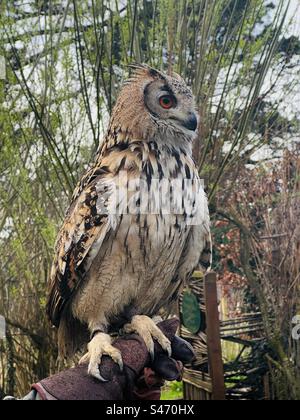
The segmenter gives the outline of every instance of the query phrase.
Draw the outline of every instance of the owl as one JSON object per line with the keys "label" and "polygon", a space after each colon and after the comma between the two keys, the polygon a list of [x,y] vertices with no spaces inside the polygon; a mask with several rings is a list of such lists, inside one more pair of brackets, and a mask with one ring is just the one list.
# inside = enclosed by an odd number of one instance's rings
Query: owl
{"label": "owl", "polygon": [[107,132],[97,151],[92,167],[85,173],[75,189],[72,200],[57,238],[54,258],[49,281],[47,312],[52,324],[58,328],[58,345],[61,356],[69,356],[86,344],[88,351],[80,362],[88,364],[88,373],[100,380],[106,380],[100,375],[99,366],[103,355],[110,356],[122,369],[123,365],[121,354],[113,345],[111,334],[118,331],[135,332],[141,336],[153,357],[155,339],[167,353],[171,354],[171,344],[156,325],[155,318],[162,310],[166,311],[176,302],[181,289],[197,267],[209,268],[211,256],[210,225],[207,199],[202,187],[192,155],[192,145],[197,132],[198,118],[192,93],[180,76],[176,74],[168,75],[146,65],[131,65],[131,77],[124,83],[112,113]]}

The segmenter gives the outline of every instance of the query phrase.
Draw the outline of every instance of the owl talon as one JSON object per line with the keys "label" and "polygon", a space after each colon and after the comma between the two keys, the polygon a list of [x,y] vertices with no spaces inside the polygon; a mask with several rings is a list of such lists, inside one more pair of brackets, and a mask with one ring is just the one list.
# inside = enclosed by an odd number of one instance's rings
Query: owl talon
{"label": "owl talon", "polygon": [[102,356],[106,355],[112,358],[115,363],[117,363],[122,373],[124,367],[121,353],[118,349],[112,346],[111,341],[111,337],[107,334],[103,333],[99,333],[94,336],[90,343],[88,345],[88,353],[83,356],[79,362],[79,364],[89,363],[88,368],[88,373],[102,382],[106,382],[109,381],[101,376],[100,372],[100,368]]}
{"label": "owl talon", "polygon": [[79,361],[79,365],[82,365],[88,363],[90,359],[90,357],[89,353],[86,353]]}
{"label": "owl talon", "polygon": [[121,372],[123,372],[124,368],[123,360],[122,359],[118,361],[117,362],[117,363],[119,367]]}
{"label": "owl talon", "polygon": [[154,347],[154,343],[151,337],[151,343],[149,340],[149,346],[147,346],[147,348],[151,358],[152,363],[153,362],[155,358]]}
{"label": "owl talon", "polygon": [[171,357],[172,355],[172,349],[171,344],[169,344],[166,349],[168,356]]}
{"label": "owl talon", "polygon": [[97,379],[102,382],[108,382],[108,380],[103,377],[100,373],[99,365],[98,364],[95,366],[89,366],[88,370],[88,374],[91,376],[95,377]]}
{"label": "owl talon", "polygon": [[145,343],[149,353],[153,362],[154,359],[154,343],[153,339],[155,339],[168,354],[169,358],[172,353],[170,341],[168,339],[157,326],[154,321],[150,318],[146,316],[141,315],[137,315],[132,318],[131,323],[124,326],[124,330],[126,333],[130,333],[134,332],[141,336]]}

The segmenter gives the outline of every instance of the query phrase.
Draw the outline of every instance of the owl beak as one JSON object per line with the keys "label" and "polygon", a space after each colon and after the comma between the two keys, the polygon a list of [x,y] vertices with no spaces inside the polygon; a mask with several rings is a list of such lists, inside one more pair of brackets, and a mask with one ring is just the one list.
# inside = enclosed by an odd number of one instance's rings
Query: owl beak
{"label": "owl beak", "polygon": [[190,112],[188,118],[182,122],[183,126],[189,130],[194,131],[196,131],[198,124],[198,122],[196,114],[192,112]]}

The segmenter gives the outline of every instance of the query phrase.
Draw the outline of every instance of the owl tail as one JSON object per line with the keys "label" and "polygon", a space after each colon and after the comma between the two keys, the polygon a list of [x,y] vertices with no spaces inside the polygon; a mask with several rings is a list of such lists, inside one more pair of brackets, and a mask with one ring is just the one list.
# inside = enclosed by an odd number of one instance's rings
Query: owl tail
{"label": "owl tail", "polygon": [[89,341],[89,335],[87,327],[78,320],[71,315],[70,312],[65,310],[60,322],[58,329],[58,342],[59,358],[71,357],[85,344]]}

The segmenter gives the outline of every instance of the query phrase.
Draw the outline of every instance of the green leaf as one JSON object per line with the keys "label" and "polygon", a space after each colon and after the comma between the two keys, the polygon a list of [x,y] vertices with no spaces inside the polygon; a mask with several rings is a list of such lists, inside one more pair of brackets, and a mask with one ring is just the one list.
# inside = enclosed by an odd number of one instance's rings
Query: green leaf
{"label": "green leaf", "polygon": [[183,324],[191,333],[196,334],[200,330],[201,324],[201,313],[198,300],[196,296],[191,292],[186,292],[183,294],[182,307],[182,320]]}

